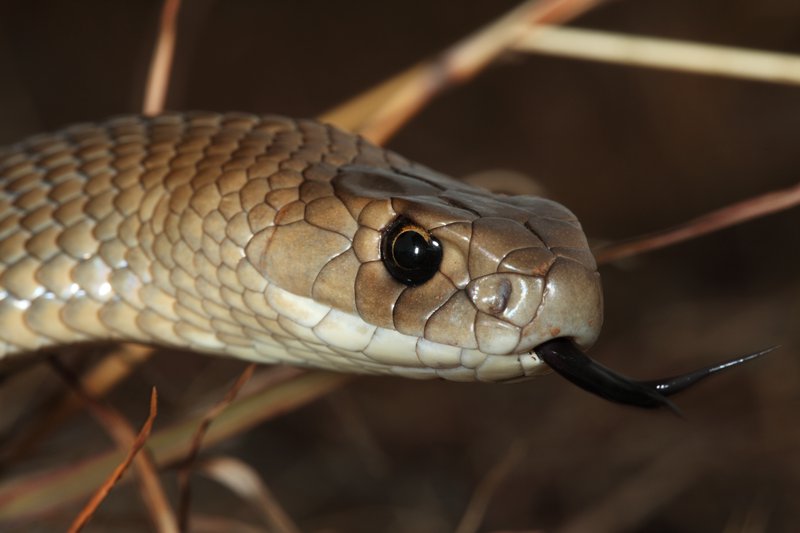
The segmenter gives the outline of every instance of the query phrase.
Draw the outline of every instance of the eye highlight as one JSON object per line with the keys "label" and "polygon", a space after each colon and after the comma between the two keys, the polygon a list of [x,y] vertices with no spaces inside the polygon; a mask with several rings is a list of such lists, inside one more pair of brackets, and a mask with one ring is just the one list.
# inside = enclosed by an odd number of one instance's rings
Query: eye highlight
{"label": "eye highlight", "polygon": [[385,230],[382,238],[381,249],[382,261],[391,275],[400,282],[410,286],[418,285],[430,280],[438,270],[442,259],[442,248],[440,242],[425,229],[404,217],[399,217]]}

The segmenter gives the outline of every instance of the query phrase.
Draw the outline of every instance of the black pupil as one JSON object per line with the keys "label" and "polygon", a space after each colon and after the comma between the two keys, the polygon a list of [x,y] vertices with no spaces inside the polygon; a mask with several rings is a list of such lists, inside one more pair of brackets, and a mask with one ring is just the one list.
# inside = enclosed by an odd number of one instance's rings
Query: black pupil
{"label": "black pupil", "polygon": [[424,230],[409,220],[403,218],[397,220],[387,230],[383,237],[382,254],[384,264],[391,275],[400,282],[412,286],[421,284],[431,279],[438,270],[442,259],[442,249],[438,240],[424,233]]}
{"label": "black pupil", "polygon": [[393,256],[397,265],[404,269],[417,269],[423,266],[425,261],[429,259],[431,243],[428,243],[422,235],[415,231],[411,230],[402,232],[395,240],[393,247]]}

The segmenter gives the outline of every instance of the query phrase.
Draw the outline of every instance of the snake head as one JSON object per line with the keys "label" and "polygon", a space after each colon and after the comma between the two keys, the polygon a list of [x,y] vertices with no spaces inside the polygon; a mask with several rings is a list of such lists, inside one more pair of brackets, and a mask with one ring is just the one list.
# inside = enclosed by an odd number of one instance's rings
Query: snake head
{"label": "snake head", "polygon": [[360,317],[367,322],[418,339],[408,357],[417,367],[395,368],[397,373],[424,373],[455,380],[505,381],[528,377],[547,370],[534,348],[555,338],[566,338],[585,350],[597,339],[602,323],[602,293],[597,267],[577,218],[562,205],[542,198],[495,195],[416,166],[410,168],[377,170],[373,167],[347,167],[332,181],[337,196],[359,223],[353,237],[353,249],[361,262],[355,280],[355,306]]}
{"label": "snake head", "polygon": [[[638,381],[621,375],[592,360],[584,352],[597,338],[602,322],[602,292],[596,264],[577,218],[567,209],[554,201],[533,197],[510,197],[472,188],[423,168],[416,167],[409,171],[380,171],[352,168],[334,181],[338,195],[358,216],[359,226],[353,244],[368,243],[358,255],[365,258],[356,280],[357,308],[363,319],[418,338],[413,350],[425,369],[445,378],[460,380],[508,381],[528,377],[550,368],[585,390],[611,401],[645,408],[666,407],[678,412],[668,397],[717,372],[758,357],[769,350],[741,357],[679,376],[650,381]],[[380,240],[380,255],[374,250]]]}
{"label": "snake head", "polygon": [[[597,364],[583,353],[598,337],[602,322],[602,291],[596,264],[577,218],[562,205],[542,198],[495,195],[416,165],[364,142],[357,160],[338,166],[324,161],[307,167],[298,198],[275,208],[274,223],[254,235],[246,247],[246,259],[258,272],[247,271],[254,292],[266,286],[267,304],[281,316],[259,318],[283,345],[286,359],[294,358],[300,363],[357,372],[467,381],[509,381],[527,378],[552,369],[582,388],[609,400],[642,407],[673,406],[665,397],[745,358],[674,378],[649,382],[634,381]],[[254,212],[247,215],[251,225],[261,217]],[[275,348],[265,344],[264,354]]]}

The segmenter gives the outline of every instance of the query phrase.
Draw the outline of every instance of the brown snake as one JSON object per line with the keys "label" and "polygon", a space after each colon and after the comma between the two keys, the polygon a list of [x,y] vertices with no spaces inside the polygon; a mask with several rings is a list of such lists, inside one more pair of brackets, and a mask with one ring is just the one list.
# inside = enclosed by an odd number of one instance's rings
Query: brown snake
{"label": "brown snake", "polygon": [[[284,363],[349,372],[472,381],[506,381],[531,376],[551,366],[585,388],[613,400],[647,407],[668,403],[664,396],[691,384],[682,382],[645,383],[626,379],[594,363],[574,347],[589,348],[603,324],[600,278],[579,222],[569,210],[545,198],[497,196],[446,177],[354,136],[314,121],[242,114],[174,113],[151,118],[123,117],[100,124],[85,124],[27,140],[0,153],[0,358],[62,344],[104,340],[130,341],[180,347],[268,363]],[[694,381],[722,367],[713,367],[679,379]]]}

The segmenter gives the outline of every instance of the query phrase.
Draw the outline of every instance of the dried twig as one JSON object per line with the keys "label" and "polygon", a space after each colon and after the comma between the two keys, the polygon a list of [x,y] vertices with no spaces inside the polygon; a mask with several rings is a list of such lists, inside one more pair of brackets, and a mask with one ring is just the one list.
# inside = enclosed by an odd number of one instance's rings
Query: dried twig
{"label": "dried twig", "polygon": [[526,36],[514,45],[514,50],[651,68],[669,69],[708,75],[714,75],[778,83],[800,84],[800,56],[796,55],[667,39],[628,35],[574,28],[565,28],[550,26],[540,26],[531,29]]}
{"label": "dried twig", "polygon": [[144,115],[153,115],[163,111],[168,89],[176,39],[176,22],[181,0],[165,0],[162,9],[159,32],[151,60],[146,87],[143,108]]}
{"label": "dried twig", "polygon": [[208,411],[200,423],[192,439],[191,446],[186,458],[178,472],[179,496],[179,526],[181,531],[188,531],[188,520],[191,494],[190,487],[191,472],[202,445],[203,439],[211,423],[234,401],[242,387],[247,383],[252,376],[256,365],[252,363],[246,367],[222,399]]}
{"label": "dried twig", "polygon": [[532,25],[544,23],[560,23],[571,19],[600,4],[605,0],[529,0],[495,21],[445,51],[436,58],[413,67],[399,74],[322,115],[321,119],[346,129],[357,132],[379,144],[383,143],[417,112],[435,96],[451,86],[468,81],[477,74],[499,55],[526,35]]}
{"label": "dried twig", "polygon": [[[123,344],[82,375],[80,381],[84,391],[93,398],[102,398],[118,384],[129,376],[133,370],[150,358],[153,353],[153,349],[142,345],[134,344]],[[38,443],[44,441],[46,436],[51,433],[85,404],[71,389],[57,399],[44,416],[37,420],[31,429],[22,433],[9,454],[15,461],[24,456],[28,456],[38,448]]]}
{"label": "dried twig", "polygon": [[775,504],[773,499],[762,493],[756,488],[756,492],[752,497],[750,502],[744,507],[736,506],[731,512],[727,522],[721,530],[722,533],[765,533],[770,530],[769,523],[775,510]]}
{"label": "dried twig", "polygon": [[280,533],[299,533],[299,528],[283,509],[274,496],[255,470],[244,462],[232,457],[217,457],[202,462],[198,467],[198,471],[224,485],[250,503],[255,509],[261,513],[270,530]]}
{"label": "dried twig", "polygon": [[648,516],[687,488],[711,468],[707,443],[695,438],[686,440],[676,448],[665,450],[663,454],[619,484],[615,489],[599,500],[569,519],[558,531],[562,533],[571,533],[636,530],[642,528],[643,522]]}
{"label": "dried twig", "polygon": [[[57,508],[91,493],[122,458],[124,454],[116,450],[95,456],[88,460],[32,475],[10,479],[0,480],[0,524],[10,521],[18,521]],[[263,380],[265,388],[234,401],[210,426],[204,439],[205,445],[210,445],[240,433],[266,420],[294,410],[351,382],[352,376],[326,372],[295,372],[280,372],[281,380]],[[148,441],[148,447],[157,465],[162,466],[181,460],[189,451],[190,442],[203,418],[199,417],[183,421],[154,433]]]}
{"label": "dried twig", "polygon": [[475,489],[468,503],[464,513],[456,529],[456,533],[473,533],[478,531],[483,520],[489,504],[495,493],[515,467],[521,462],[524,457],[526,449],[522,442],[518,441],[513,443],[497,464],[490,469]]}
{"label": "dried twig", "polygon": [[[50,364],[56,371],[84,402],[91,415],[96,419],[112,438],[121,450],[129,450],[133,448],[137,438],[133,428],[122,415],[112,408],[98,402],[87,393],[76,376],[55,357],[50,357]],[[141,488],[140,493],[154,523],[160,532],[178,532],[177,524],[164,490],[160,483],[156,467],[146,454],[132,454]]]}
{"label": "dried twig", "polygon": [[695,238],[724,228],[800,205],[800,183],[789,188],[768,193],[742,201],[709,213],[671,229],[653,233],[627,241],[602,247],[594,252],[598,263],[607,263]]}
{"label": "dried twig", "polygon": [[192,513],[192,533],[217,533],[221,532],[242,533],[272,533],[263,527],[250,524],[240,519],[223,516],[219,516],[202,513]]}
{"label": "dried twig", "polygon": [[81,531],[92,517],[99,506],[104,500],[132,462],[146,442],[151,432],[153,423],[157,414],[157,392],[154,386],[151,392],[149,415],[133,442],[124,460],[116,467],[112,473],[87,503],[71,525],[68,531],[74,533]]}
{"label": "dried twig", "polygon": [[[119,346],[81,376],[81,383],[87,394],[94,398],[103,397],[112,390],[118,384],[129,376],[132,372],[153,355],[153,348],[138,344],[125,343]],[[60,401],[55,416],[66,417],[75,409],[77,397],[71,396]]]}

